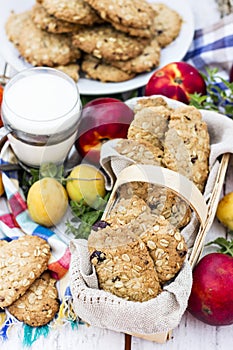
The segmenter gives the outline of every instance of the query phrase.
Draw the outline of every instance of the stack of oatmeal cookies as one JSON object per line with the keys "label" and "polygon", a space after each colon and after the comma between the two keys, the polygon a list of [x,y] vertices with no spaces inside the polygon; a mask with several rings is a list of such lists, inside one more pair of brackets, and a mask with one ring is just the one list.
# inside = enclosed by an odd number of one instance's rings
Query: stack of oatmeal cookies
{"label": "stack of oatmeal cookies", "polygon": [[[88,239],[88,244],[91,262],[95,267],[97,274],[100,288],[128,300],[142,302],[156,297],[163,289],[164,284],[169,283],[181,269],[187,254],[187,242],[182,234],[182,230],[191,220],[191,209],[185,201],[170,189],[146,182],[133,181],[121,185],[117,190],[116,200],[107,214],[104,222],[100,223],[91,233]],[[134,108],[134,119],[129,126],[127,139],[119,139],[115,144],[115,149],[120,156],[128,158],[135,164],[144,164],[155,165],[167,168],[181,174],[193,182],[201,192],[203,192],[209,171],[209,161],[210,143],[207,125],[202,119],[201,112],[192,106],[183,106],[176,108],[171,108],[163,98],[159,97],[139,98]]]}
{"label": "stack of oatmeal cookies", "polygon": [[50,247],[46,241],[38,236],[25,235],[9,242],[0,239],[0,274],[1,278],[0,285],[0,308],[7,308],[10,313],[19,320],[31,326],[37,327],[45,325],[51,321],[59,310],[60,303],[58,297],[58,292],[56,286],[56,280],[49,275],[48,268],[48,263],[51,256]]}
{"label": "stack of oatmeal cookies", "polygon": [[183,20],[176,11],[161,3],[150,3],[145,0],[100,0],[38,0],[30,10],[18,14],[12,13],[8,19],[5,27],[8,38],[15,46],[23,58],[34,66],[43,66],[54,67],[65,72],[77,82],[80,72],[87,78],[108,82],[118,82],[130,80],[138,74],[150,71],[159,65],[161,50],[172,42],[179,34]]}

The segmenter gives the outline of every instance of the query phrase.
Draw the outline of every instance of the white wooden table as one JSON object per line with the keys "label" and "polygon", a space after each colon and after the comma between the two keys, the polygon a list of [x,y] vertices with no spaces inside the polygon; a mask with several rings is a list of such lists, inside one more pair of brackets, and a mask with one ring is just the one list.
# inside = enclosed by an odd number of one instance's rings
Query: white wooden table
{"label": "white wooden table", "polygon": [[[223,350],[232,349],[233,337],[233,326],[216,327],[207,325],[197,320],[186,311],[179,326],[173,330],[172,339],[164,344],[159,344],[133,337],[131,342],[131,350],[158,350],[162,349],[171,350]],[[122,350],[130,348],[129,344],[125,345],[125,335],[107,330],[84,325],[80,325],[77,330],[73,330],[69,327],[63,327],[59,333],[51,331],[49,337],[45,339],[41,337],[33,345],[29,350],[40,350],[44,349],[59,350],[71,350],[75,349],[80,350]],[[193,10],[195,18],[195,28],[201,28],[213,23],[219,19],[219,15],[215,0],[189,0]],[[22,345],[15,336],[12,330],[9,342],[0,343],[0,350],[22,350]],[[225,235],[223,227],[215,222],[208,235],[209,240],[220,235]],[[229,166],[225,192],[233,191],[233,165]],[[0,74],[4,65],[4,59],[0,55]]]}

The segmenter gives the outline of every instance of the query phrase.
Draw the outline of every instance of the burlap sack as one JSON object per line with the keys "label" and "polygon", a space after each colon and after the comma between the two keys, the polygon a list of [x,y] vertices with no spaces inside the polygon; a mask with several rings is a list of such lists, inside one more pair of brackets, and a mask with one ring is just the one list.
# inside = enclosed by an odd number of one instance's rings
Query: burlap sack
{"label": "burlap sack", "polygon": [[[91,325],[105,328],[125,333],[147,335],[160,333],[168,331],[176,327],[179,323],[184,312],[185,312],[192,285],[192,270],[188,261],[185,262],[182,268],[174,281],[163,288],[163,292],[153,299],[142,303],[127,301],[109,293],[98,289],[98,280],[90,261],[87,246],[87,241],[83,240],[73,240],[70,244],[71,255],[70,278],[70,283],[73,300],[73,304],[74,310],[79,317]],[[225,153],[233,153],[233,145],[232,141],[233,131],[233,122],[228,118],[214,112],[202,111],[203,118],[207,123],[211,141],[210,166],[210,172],[203,199],[207,201],[209,198],[213,189],[220,163],[218,157]],[[103,146],[101,159],[102,165],[109,175],[110,181],[110,186],[112,186],[115,179],[130,161],[117,156],[114,149],[111,145],[111,141]],[[190,249],[192,247],[198,227],[198,218],[194,215],[191,221],[182,231]],[[178,101],[166,99],[169,104],[174,107],[181,105]],[[128,101],[129,106],[132,108],[136,102],[136,98]]]}

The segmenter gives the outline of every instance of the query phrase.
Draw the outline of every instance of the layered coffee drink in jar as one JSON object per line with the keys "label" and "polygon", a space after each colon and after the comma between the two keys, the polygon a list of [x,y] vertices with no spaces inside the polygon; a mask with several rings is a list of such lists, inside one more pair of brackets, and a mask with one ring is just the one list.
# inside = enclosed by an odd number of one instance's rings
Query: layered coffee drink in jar
{"label": "layered coffee drink in jar", "polygon": [[24,70],[14,76],[7,84],[4,91],[2,107],[2,117],[5,128],[8,130],[8,139],[13,150],[18,159],[27,166],[38,167],[43,163],[52,162],[56,164],[60,164],[64,162],[69,152],[75,141],[78,129],[79,121],[81,114],[81,102],[77,84],[68,76],[64,73],[52,68],[39,67]]}

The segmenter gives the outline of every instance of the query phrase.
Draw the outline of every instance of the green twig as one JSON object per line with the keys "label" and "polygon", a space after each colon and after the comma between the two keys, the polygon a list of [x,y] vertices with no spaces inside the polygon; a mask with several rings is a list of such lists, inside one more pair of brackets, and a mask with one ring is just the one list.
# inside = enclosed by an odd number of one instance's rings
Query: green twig
{"label": "green twig", "polygon": [[205,245],[207,246],[212,245],[216,245],[220,247],[217,251],[218,252],[225,254],[226,254],[233,257],[233,240],[230,241],[222,237],[219,237],[213,241],[212,241]]}
{"label": "green twig", "polygon": [[[212,69],[206,68],[207,74],[201,73],[205,81],[207,90],[207,94],[203,95],[196,93],[190,95],[190,104],[194,106],[199,109],[203,109],[216,111],[220,113],[225,114],[233,119],[233,83],[231,83],[227,80],[223,79],[222,77],[218,75],[218,69],[216,68]],[[219,86],[220,82],[223,86],[223,88]]]}

